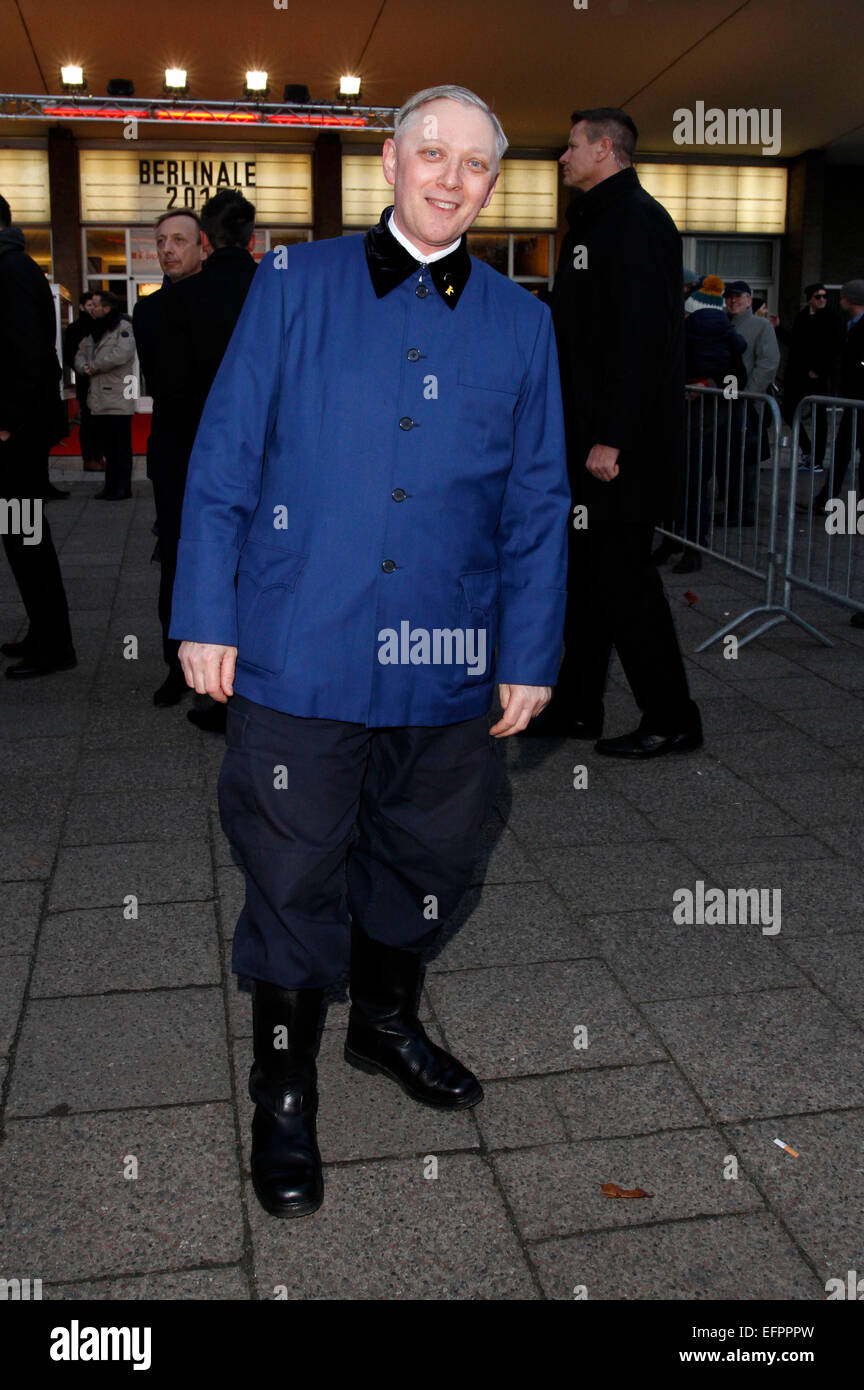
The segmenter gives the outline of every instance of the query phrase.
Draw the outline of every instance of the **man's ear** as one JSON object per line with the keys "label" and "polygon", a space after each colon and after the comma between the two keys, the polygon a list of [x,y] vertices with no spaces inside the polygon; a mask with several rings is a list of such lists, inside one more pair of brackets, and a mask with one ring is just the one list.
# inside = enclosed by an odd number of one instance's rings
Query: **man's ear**
{"label": "man's ear", "polygon": [[490,186],[489,191],[482,205],[483,210],[487,207],[491,201],[493,195],[500,175],[500,170],[496,173],[495,177]]}
{"label": "man's ear", "polygon": [[385,141],[382,150],[382,163],[384,175],[386,180],[391,186],[395,184],[397,157],[396,146],[395,140],[391,137],[388,137]]}
{"label": "man's ear", "polygon": [[212,252],[213,248],[208,237],[206,232],[202,229],[200,234],[202,253],[202,258],[207,258]]}

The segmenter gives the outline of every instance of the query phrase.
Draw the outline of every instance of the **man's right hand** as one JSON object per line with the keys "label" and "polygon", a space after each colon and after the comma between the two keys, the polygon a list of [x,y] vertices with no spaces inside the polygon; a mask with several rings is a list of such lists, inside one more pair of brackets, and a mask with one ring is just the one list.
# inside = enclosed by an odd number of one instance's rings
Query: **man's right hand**
{"label": "man's right hand", "polygon": [[237,652],[237,647],[182,641],[179,650],[179,659],[188,685],[199,694],[209,694],[216,702],[225,703],[232,694]]}

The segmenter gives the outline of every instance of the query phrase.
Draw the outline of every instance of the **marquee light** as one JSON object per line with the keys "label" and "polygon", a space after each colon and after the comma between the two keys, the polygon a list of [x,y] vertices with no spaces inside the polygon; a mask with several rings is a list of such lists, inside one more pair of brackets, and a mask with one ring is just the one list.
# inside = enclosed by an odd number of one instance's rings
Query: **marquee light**
{"label": "marquee light", "polygon": [[167,91],[172,92],[185,93],[188,89],[187,74],[187,70],[178,68],[167,68],[165,71],[165,77],[164,84]]}
{"label": "marquee light", "polygon": [[70,92],[79,91],[84,91],[86,87],[84,77],[83,68],[79,65],[72,64],[62,65],[60,70],[62,83],[65,90]]}
{"label": "marquee light", "polygon": [[266,95],[268,88],[268,75],[266,71],[254,70],[246,71],[245,78],[245,92],[247,96],[254,94]]}
{"label": "marquee light", "polygon": [[340,77],[339,93],[341,97],[355,96],[359,96],[361,91],[361,81],[360,77],[349,75],[344,75]]}

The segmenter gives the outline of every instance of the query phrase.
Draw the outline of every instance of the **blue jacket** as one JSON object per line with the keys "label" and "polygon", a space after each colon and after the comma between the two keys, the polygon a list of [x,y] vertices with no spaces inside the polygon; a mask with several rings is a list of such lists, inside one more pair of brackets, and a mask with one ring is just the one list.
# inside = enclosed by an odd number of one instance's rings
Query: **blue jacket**
{"label": "blue jacket", "polygon": [[[174,638],[239,647],[234,690],[255,702],[290,714],[378,725],[448,725],[489,711],[496,682],[554,685],[560,659],[566,591],[566,539],[569,503],[557,358],[549,311],[535,297],[463,251],[466,278],[452,304],[445,300],[436,265],[423,269],[409,257],[408,278],[376,294],[361,235],[277,249],[262,260],[204,409],[189,465],[170,632]],[[381,222],[375,233],[398,246]]]}
{"label": "blue jacket", "polygon": [[723,378],[729,374],[736,375],[740,389],[744,388],[746,374],[741,359],[747,345],[723,310],[706,307],[689,314],[685,320],[685,371],[687,382],[709,377],[719,385],[724,385]]}

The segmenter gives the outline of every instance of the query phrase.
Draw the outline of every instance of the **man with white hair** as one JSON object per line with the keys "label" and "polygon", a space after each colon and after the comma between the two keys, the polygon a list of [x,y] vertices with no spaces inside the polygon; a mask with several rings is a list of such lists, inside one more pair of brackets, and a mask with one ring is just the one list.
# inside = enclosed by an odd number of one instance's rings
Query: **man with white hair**
{"label": "man with white hair", "polygon": [[[428,1038],[416,1015],[422,959],[470,882],[499,740],[518,732],[547,704],[557,675],[563,627],[569,498],[557,364],[550,312],[532,296],[467,253],[465,233],[492,197],[507,139],[485,102],[467,89],[446,86],[420,91],[401,108],[382,157],[395,202],[368,233],[276,250],[262,260],[211,392],[190,460],[171,625],[189,685],[229,705],[226,753],[219,786],[222,823],[246,877],[246,900],[234,936],[232,968],[253,981],[252,1176],[258,1200],[275,1217],[303,1216],[321,1206],[323,1187],[316,1133],[315,1047],[325,988],[338,983],[350,961],[351,1008],[344,1054],[351,1065],[394,1079],[413,1099],[444,1110],[476,1105],[484,1095],[476,1076]],[[496,684],[504,713],[489,729]]]}

